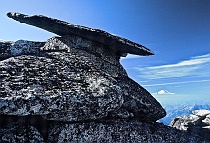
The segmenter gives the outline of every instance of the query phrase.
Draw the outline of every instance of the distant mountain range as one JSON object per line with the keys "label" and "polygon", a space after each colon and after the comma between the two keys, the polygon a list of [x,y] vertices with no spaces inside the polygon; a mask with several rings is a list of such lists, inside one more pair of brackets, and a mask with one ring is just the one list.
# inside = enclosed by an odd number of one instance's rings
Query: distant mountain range
{"label": "distant mountain range", "polygon": [[155,93],[151,93],[154,94],[162,95],[165,94],[176,94],[171,92],[170,92],[166,90],[161,90]]}
{"label": "distant mountain range", "polygon": [[172,121],[174,117],[179,116],[183,117],[183,116],[187,114],[191,114],[193,112],[191,111],[203,109],[210,110],[210,103],[204,103],[206,104],[202,104],[186,105],[169,105],[163,106],[167,113],[166,117],[163,118],[158,121],[165,123],[163,124],[168,125],[169,125],[171,121]]}

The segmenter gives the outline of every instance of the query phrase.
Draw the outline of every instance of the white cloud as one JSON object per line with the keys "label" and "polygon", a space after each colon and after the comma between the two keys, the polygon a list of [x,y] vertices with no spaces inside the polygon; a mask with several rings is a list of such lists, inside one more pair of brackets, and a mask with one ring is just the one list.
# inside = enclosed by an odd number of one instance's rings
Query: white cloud
{"label": "white cloud", "polygon": [[210,66],[210,54],[207,54],[205,55],[193,57],[188,60],[185,60],[178,63],[165,65],[156,66],[146,67],[135,67],[134,69],[138,70],[139,71],[139,75],[141,78],[152,79],[171,78],[178,77],[197,76],[209,76]]}

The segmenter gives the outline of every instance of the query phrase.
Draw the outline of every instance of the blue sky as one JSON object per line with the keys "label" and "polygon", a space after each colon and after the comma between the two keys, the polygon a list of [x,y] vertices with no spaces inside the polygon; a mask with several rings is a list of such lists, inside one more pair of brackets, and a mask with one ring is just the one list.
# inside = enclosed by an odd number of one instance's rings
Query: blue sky
{"label": "blue sky", "polygon": [[158,92],[163,89],[176,94],[170,95],[156,95],[157,99],[161,96],[177,96],[176,100],[188,99],[197,98],[205,100],[210,97],[210,21],[210,0],[102,0],[64,0],[60,1],[52,0],[23,0],[19,1],[15,0],[2,0],[0,3],[0,39],[14,41],[20,39],[43,41],[53,36],[53,34],[37,28],[16,22],[6,17],[6,13],[10,11],[23,13],[31,15],[36,14],[44,15],[66,21],[70,23],[101,29],[116,35],[124,37],[147,47],[155,52],[155,56],[143,57],[130,55],[122,59],[121,62],[131,77],[152,93]]}

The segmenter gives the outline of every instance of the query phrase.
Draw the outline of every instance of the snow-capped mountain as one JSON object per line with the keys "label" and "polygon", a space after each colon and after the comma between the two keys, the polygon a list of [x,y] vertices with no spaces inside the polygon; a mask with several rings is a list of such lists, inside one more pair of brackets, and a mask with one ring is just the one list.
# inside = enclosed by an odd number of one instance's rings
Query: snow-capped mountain
{"label": "snow-capped mountain", "polygon": [[161,90],[156,93],[152,93],[155,94],[161,95],[166,94],[176,94],[171,92],[170,92],[166,90]]}

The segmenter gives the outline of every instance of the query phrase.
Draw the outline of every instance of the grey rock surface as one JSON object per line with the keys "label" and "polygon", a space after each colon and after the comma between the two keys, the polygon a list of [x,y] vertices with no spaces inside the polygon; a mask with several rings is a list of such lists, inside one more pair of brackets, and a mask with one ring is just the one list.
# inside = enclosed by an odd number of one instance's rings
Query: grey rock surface
{"label": "grey rock surface", "polygon": [[145,89],[137,83],[128,77],[124,77],[117,80],[123,92],[123,97],[124,101],[122,107],[118,110],[114,111],[112,115],[111,113],[111,116],[121,118],[125,118],[127,115],[130,119],[130,117],[135,118],[142,121],[156,121],[159,119],[163,118],[166,114],[165,110],[162,107],[158,101]]}
{"label": "grey rock surface", "polygon": [[[143,88],[128,77],[127,74],[119,62],[119,57],[109,51],[97,42],[93,42],[77,36],[65,36],[63,37],[56,37],[49,39],[46,43],[42,43],[27,41],[19,41],[7,48],[6,53],[10,53],[9,58],[0,61],[0,71],[1,83],[0,100],[1,104],[0,109],[0,114],[17,115],[21,116],[28,115],[41,115],[49,120],[72,121],[78,121],[102,118],[117,111],[118,114],[113,114],[119,117],[124,114],[120,111],[124,111],[132,116],[127,116],[149,121],[155,121],[165,116],[165,112],[161,105]],[[15,52],[11,52],[13,49],[19,49]],[[95,51],[91,49],[97,49]]]}
{"label": "grey rock surface", "polygon": [[[76,64],[77,60],[76,58],[80,58],[81,62],[90,66],[90,67],[93,66],[97,69],[94,71],[101,71],[101,70],[107,73],[113,77],[126,76],[127,76],[127,74],[125,70],[122,66],[119,61],[119,56],[111,52],[102,45],[97,42],[90,41],[86,39],[76,36],[71,36],[67,36],[59,37],[55,37],[48,39],[44,46],[40,48],[41,50],[42,51],[57,58],[58,60],[62,60],[64,59],[60,54],[65,54],[65,56],[64,57],[68,56],[65,59],[67,63],[70,62],[75,61]],[[74,70],[82,69],[82,67],[75,67]],[[56,52],[57,54],[54,53]]]}
{"label": "grey rock surface", "polygon": [[86,64],[81,61],[82,57],[78,57],[71,61],[63,53],[58,55],[64,58],[67,58],[69,61],[62,59],[59,60],[51,58],[34,56],[24,55],[11,58],[0,62],[0,72],[1,80],[0,89],[1,87],[0,96],[0,114],[17,115],[46,115],[45,118],[56,120],[65,120],[72,121],[101,118],[106,116],[109,111],[120,108],[123,102],[121,94],[121,90],[114,78],[107,74],[94,68],[94,66]]}
{"label": "grey rock surface", "polygon": [[92,41],[96,41],[101,43],[105,45],[113,50],[113,52],[117,53],[121,56],[126,54],[127,53],[139,55],[151,55],[155,54],[152,51],[145,47],[137,43],[132,42],[127,39],[116,36],[104,31],[98,29],[94,29],[83,26],[78,25],[74,25],[66,22],[55,19],[54,19],[40,15],[36,15],[30,16],[18,13],[9,12],[8,14],[7,12],[7,16],[17,21],[38,27],[43,29],[61,36],[70,35],[76,35],[80,37],[83,37]]}
{"label": "grey rock surface", "polygon": [[2,123],[1,121],[0,128],[0,142],[3,143],[44,143],[44,140],[42,136],[36,128],[23,123],[12,122],[8,124]]}
{"label": "grey rock surface", "polygon": [[39,53],[40,47],[42,47],[43,46],[45,42],[38,42],[22,40],[19,40],[15,42],[7,41],[9,42],[5,41],[0,41],[0,60],[2,60],[12,57],[20,55],[27,54],[36,55],[41,53]]}
{"label": "grey rock surface", "polygon": [[194,113],[192,114],[186,115],[183,117],[178,117],[174,118],[170,124],[170,126],[180,130],[185,130],[191,133],[197,134],[198,135],[202,137],[206,142],[210,142],[210,111],[208,110],[196,110],[192,112]]}
{"label": "grey rock surface", "polygon": [[137,143],[138,142],[155,142],[153,143],[160,142],[188,143],[203,142],[199,136],[190,134],[158,123],[151,123],[141,122],[134,120],[111,120],[109,121],[80,123],[66,124],[68,123],[60,124],[56,124],[49,129],[49,134],[48,141],[51,142],[63,143],[64,142],[93,142],[100,143],[109,142],[116,143],[123,142],[121,143],[133,142]]}

